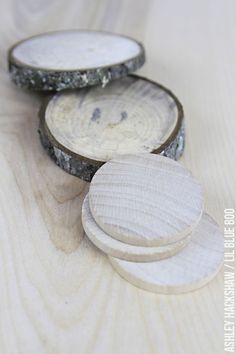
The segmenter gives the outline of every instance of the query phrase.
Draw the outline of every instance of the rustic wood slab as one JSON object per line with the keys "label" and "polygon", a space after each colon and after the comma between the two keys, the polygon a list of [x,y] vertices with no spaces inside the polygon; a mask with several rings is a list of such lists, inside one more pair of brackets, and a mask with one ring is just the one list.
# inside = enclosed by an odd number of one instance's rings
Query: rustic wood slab
{"label": "rustic wood slab", "polygon": [[193,232],[190,243],[181,251],[172,257],[162,260],[154,262],[130,262],[113,257],[109,257],[111,263],[117,272],[123,277],[134,285],[146,290],[159,293],[170,294],[176,294],[195,290],[207,284],[218,272],[222,266],[224,253],[224,239],[221,231],[213,219],[208,214],[203,214],[202,220]]}
{"label": "rustic wood slab", "polygon": [[9,69],[11,73],[13,81],[20,87],[37,90],[59,90],[76,88],[99,84],[105,85],[111,80],[119,78],[137,70],[144,63],[145,59],[144,49],[142,45],[133,39],[123,36],[105,32],[82,30],[69,30],[45,33],[28,38],[14,45],[9,51]]}
{"label": "rustic wood slab", "polygon": [[203,200],[202,189],[198,181],[192,176],[191,172],[177,162],[162,156],[152,154],[145,153],[133,155],[124,155],[109,161],[98,170],[90,184],[89,199],[91,212],[98,225],[107,233],[120,241],[138,246],[159,246],[179,241],[187,236],[195,227],[198,223],[201,217],[203,208]]}
{"label": "rustic wood slab", "polygon": [[149,80],[134,75],[112,82],[104,88],[100,87],[87,88],[77,91],[59,93],[55,95],[44,104],[40,113],[41,119],[40,129],[41,141],[51,157],[55,160],[58,165],[68,172],[88,181],[90,181],[94,173],[103,163],[120,154],[147,152],[163,154],[177,160],[182,154],[184,147],[183,109],[176,97],[168,90],[162,86]]}
{"label": "rustic wood slab", "polygon": [[97,246],[101,250],[105,253],[111,256],[129,261],[146,262],[154,261],[164,259],[174,255],[186,246],[189,242],[191,236],[188,236],[182,240],[178,242],[164,246],[154,247],[147,247],[137,246],[126,244],[117,240],[104,232],[96,223],[91,213],[89,205],[89,196],[87,195],[84,200],[82,210],[82,221],[84,229],[86,234],[93,244]]}

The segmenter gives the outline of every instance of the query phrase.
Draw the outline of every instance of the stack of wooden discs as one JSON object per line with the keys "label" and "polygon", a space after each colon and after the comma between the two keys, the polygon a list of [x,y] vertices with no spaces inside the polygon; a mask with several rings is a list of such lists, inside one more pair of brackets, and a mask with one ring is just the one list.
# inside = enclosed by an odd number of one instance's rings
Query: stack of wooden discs
{"label": "stack of wooden discs", "polygon": [[119,35],[103,32],[74,30],[47,33],[27,39],[13,46],[9,52],[9,68],[13,82],[21,88],[40,91],[60,91],[60,93],[48,96],[41,109],[39,131],[42,144],[49,155],[58,165],[67,172],[89,182],[94,174],[104,163],[117,156],[123,154],[148,152],[163,155],[177,160],[183,152],[185,135],[184,131],[182,106],[174,94],[161,85],[136,75],[129,75],[141,67],[145,61],[145,53],[143,45],[131,38]]}
{"label": "stack of wooden discs", "polygon": [[9,69],[13,82],[21,88],[42,91],[61,91],[47,97],[41,108],[39,131],[42,144],[49,155],[57,164],[67,172],[91,183],[89,194],[84,200],[82,218],[85,231],[90,240],[101,250],[107,254],[112,265],[124,278],[136,285],[148,290],[166,293],[177,293],[196,289],[209,281],[216,273],[221,266],[223,251],[223,239],[217,225],[207,214],[203,213],[203,200],[201,187],[188,170],[173,160],[177,160],[183,153],[185,139],[182,106],[174,94],[161,85],[136,75],[130,75],[145,63],[145,53],[142,44],[128,37],[102,32],[72,30],[47,33],[27,39],[13,46],[8,52]]}
{"label": "stack of wooden discs", "polygon": [[203,198],[201,186],[188,170],[175,161],[159,155],[142,153],[140,154],[124,155],[111,160],[101,167],[92,180],[88,194],[83,203],[82,220],[85,232],[91,241],[101,250],[107,254],[111,263],[118,273],[132,284],[150,291],[170,294],[190,291],[199,288],[211,280],[220,268],[223,260],[223,237],[217,225],[210,216],[203,212]]}

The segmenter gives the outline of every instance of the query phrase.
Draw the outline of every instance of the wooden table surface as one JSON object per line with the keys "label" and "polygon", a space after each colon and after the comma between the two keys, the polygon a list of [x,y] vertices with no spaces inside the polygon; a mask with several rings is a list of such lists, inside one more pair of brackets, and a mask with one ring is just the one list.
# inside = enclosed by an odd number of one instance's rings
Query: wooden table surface
{"label": "wooden table surface", "polygon": [[142,41],[146,47],[147,61],[140,73],[169,87],[181,100],[185,109],[187,136],[187,145],[182,161],[203,184],[205,196],[205,208],[223,227],[223,210],[234,206],[236,181],[235,175],[236,89],[236,2],[232,0],[194,0],[103,0],[33,1],[1,0],[0,77],[0,159],[1,163],[0,184],[1,213],[0,222],[0,354],[7,354],[150,354],[221,354],[223,350],[223,271],[207,286],[195,292],[176,296],[166,296],[149,293],[132,286],[115,273],[105,257],[86,240],[81,225],[81,205],[89,185],[63,172],[50,160],[41,147],[37,133],[38,119],[37,114],[42,96],[19,90],[9,80],[6,57],[8,47],[18,40],[41,32],[58,29],[83,28],[112,31],[132,36]]}

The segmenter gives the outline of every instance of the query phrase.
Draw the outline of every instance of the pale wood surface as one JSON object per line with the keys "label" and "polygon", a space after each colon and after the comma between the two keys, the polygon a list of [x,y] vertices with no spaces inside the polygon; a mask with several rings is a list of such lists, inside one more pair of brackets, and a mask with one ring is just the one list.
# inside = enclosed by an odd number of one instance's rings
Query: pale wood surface
{"label": "pale wood surface", "polygon": [[201,180],[205,191],[206,209],[223,226],[223,209],[235,206],[235,155],[233,151],[235,147],[236,75],[235,19],[236,1],[143,0],[35,1],[1,0],[1,54],[0,58],[1,72],[0,99],[1,134],[0,138],[1,164],[0,180],[1,184],[0,279],[0,354],[34,353],[39,354],[131,354],[159,354],[221,354],[223,350],[223,291],[222,272],[208,286],[186,295],[170,296],[152,294],[136,288],[119,277],[104,257],[91,246],[83,237],[80,218],[82,200],[88,189],[88,185],[60,170],[46,155],[39,142],[36,130],[38,124],[37,113],[42,97],[18,90],[9,80],[7,72],[6,51],[15,41],[42,31],[77,27],[109,30],[131,35],[145,42],[148,58],[142,73],[170,87],[179,97],[185,107],[187,134],[187,145],[182,162]]}
{"label": "pale wood surface", "polygon": [[223,234],[216,223],[208,214],[204,213],[198,225],[192,233],[190,242],[184,249],[172,257],[154,262],[130,262],[109,256],[110,261],[119,274],[134,285],[146,290],[159,293],[170,294],[178,294],[195,290],[203,286],[213,279],[221,268],[223,261],[224,250],[223,243],[224,241]]}
{"label": "pale wood surface", "polygon": [[194,230],[201,217],[203,209],[203,196],[202,187],[197,179],[192,176],[191,172],[178,162],[163,156],[147,153],[123,155],[110,160],[97,171],[90,184],[89,195],[90,210],[97,224],[107,233],[116,239],[137,246],[161,246],[182,240]]}
{"label": "pale wood surface", "polygon": [[89,31],[57,31],[29,38],[15,46],[11,53],[11,57],[12,61],[20,64],[24,67],[28,67],[37,69],[69,71],[78,70],[84,71],[87,69],[95,69],[107,66],[111,66],[124,62],[140,55],[142,49],[136,41],[125,37],[111,34]]}
{"label": "pale wood surface", "polygon": [[136,246],[121,242],[107,234],[99,227],[94,219],[90,210],[89,203],[89,195],[87,195],[84,200],[82,208],[82,223],[86,234],[93,244],[97,246],[101,250],[105,253],[111,256],[130,261],[148,262],[163,259],[170,257],[178,252],[183,248],[189,243],[191,237],[189,235],[180,241],[165,246],[153,247],[148,247]]}

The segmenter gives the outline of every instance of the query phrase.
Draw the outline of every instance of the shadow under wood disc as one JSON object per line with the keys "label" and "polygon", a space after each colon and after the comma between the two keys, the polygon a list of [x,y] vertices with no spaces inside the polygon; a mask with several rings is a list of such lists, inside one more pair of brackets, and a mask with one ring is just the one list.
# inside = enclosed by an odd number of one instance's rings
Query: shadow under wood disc
{"label": "shadow under wood disc", "polygon": [[36,90],[59,90],[77,88],[100,84],[104,85],[111,80],[125,76],[141,67],[145,61],[145,55],[143,46],[138,42],[131,38],[120,35],[104,32],[81,30],[70,30],[45,33],[26,39],[14,45],[9,51],[8,59],[9,61],[9,68],[13,81],[20,87]]}
{"label": "shadow under wood disc", "polygon": [[55,162],[66,171],[85,180],[90,181],[95,172],[102,164],[118,155],[147,152],[158,153],[176,159],[180,157],[184,148],[183,112],[181,104],[171,92],[159,84],[138,76],[132,75],[110,83],[104,88],[100,87],[86,88],[76,91],[64,92],[54,95],[42,108],[41,112],[40,133],[42,143]]}

